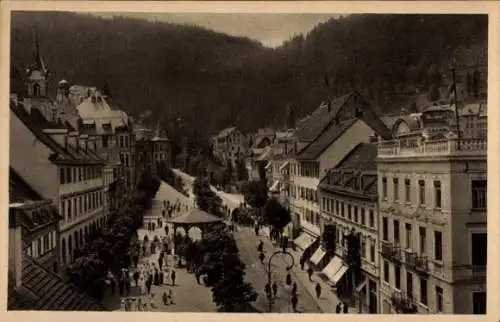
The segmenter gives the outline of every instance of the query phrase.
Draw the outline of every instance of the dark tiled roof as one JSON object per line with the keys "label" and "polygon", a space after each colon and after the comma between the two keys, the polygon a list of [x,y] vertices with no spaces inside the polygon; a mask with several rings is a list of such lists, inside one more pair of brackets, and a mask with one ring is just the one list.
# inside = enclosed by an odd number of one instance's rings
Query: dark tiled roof
{"label": "dark tiled roof", "polygon": [[105,311],[104,307],[94,299],[79,290],[71,284],[66,283],[57,275],[49,271],[31,259],[26,256],[23,260],[23,266],[22,287],[11,291],[8,298],[8,308],[11,310],[41,310],[64,311]]}
{"label": "dark tiled roof", "polygon": [[359,143],[334,169],[355,169],[369,171],[376,171],[377,169],[375,161],[377,156],[377,143]]}
{"label": "dark tiled roof", "polygon": [[[64,161],[101,163],[105,163],[96,154],[88,150],[86,151],[82,146],[77,152],[76,145],[70,143],[66,149],[58,143],[47,134],[43,132],[43,129],[54,128],[51,123],[45,122],[43,120],[44,118],[42,114],[38,112],[33,113],[34,108],[32,110],[32,114],[30,114],[21,106],[16,106],[12,100],[9,105],[12,112],[30,129],[37,139],[54,151],[55,155],[52,161]],[[64,128],[62,127],[56,127],[57,128]]]}
{"label": "dark tiled roof", "polygon": [[41,200],[43,199],[40,194],[33,189],[22,177],[18,175],[12,167],[9,167],[9,202],[11,203],[15,202],[19,202],[27,200]]}
{"label": "dark tiled roof", "polygon": [[312,142],[300,151],[297,157],[300,160],[314,160],[318,157],[335,141],[349,128],[358,120],[356,119],[352,119],[350,120],[344,121],[338,124],[332,125],[320,136],[316,140]]}
{"label": "dark tiled roof", "polygon": [[383,120],[379,117],[375,111],[364,99],[358,92],[345,95],[330,102],[330,107],[326,104],[322,104],[303,124],[297,132],[298,140],[304,142],[311,142],[299,152],[299,159],[308,160],[314,160],[323,152],[354,123],[357,118],[361,119],[379,135],[385,139],[392,139],[392,133],[387,127]]}
{"label": "dark tiled roof", "polygon": [[299,141],[303,141],[307,142],[312,141],[318,137],[324,130],[329,124],[335,114],[348,100],[351,95],[352,94],[348,94],[331,101],[331,109],[329,112],[326,103],[319,106],[308,118],[304,120],[295,134]]}
{"label": "dark tiled roof", "polygon": [[360,195],[372,198],[377,197],[377,180],[376,169],[377,145],[374,143],[360,143],[333,169],[329,170],[327,174],[321,181],[318,188],[336,193],[355,195]]}

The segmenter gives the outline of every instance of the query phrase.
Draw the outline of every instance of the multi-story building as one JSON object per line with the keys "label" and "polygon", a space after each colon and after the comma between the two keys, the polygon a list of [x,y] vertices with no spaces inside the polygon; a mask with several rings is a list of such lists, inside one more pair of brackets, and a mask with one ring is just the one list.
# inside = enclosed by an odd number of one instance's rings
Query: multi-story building
{"label": "multi-story building", "polygon": [[[322,179],[318,188],[322,221],[321,230],[322,240],[321,245],[312,256],[310,260],[312,264],[319,268],[332,284],[336,287],[338,296],[347,302],[354,303],[358,308],[358,312],[371,313],[379,312],[378,292],[379,288],[378,221],[377,168],[376,164],[377,152],[377,143],[360,143],[334,168],[328,171],[327,175]],[[356,245],[349,244],[352,240],[359,245],[359,250],[356,254]]]}
{"label": "multi-story building", "polygon": [[283,191],[287,192],[288,188],[284,185],[281,170],[286,167],[287,158],[294,145],[293,142],[293,129],[285,132],[276,132],[274,141],[270,148],[270,154],[268,163],[265,168],[267,181],[269,185],[271,194],[277,193],[279,194]]}
{"label": "multi-story building", "polygon": [[487,137],[457,137],[454,111],[449,107],[433,107],[423,110],[419,127],[402,119],[394,125],[394,140],[379,142],[377,163],[380,216],[379,228],[381,245],[380,297],[382,313],[400,312],[437,313],[486,313],[486,284],[487,230],[486,226],[487,188]]}
{"label": "multi-story building", "polygon": [[307,258],[311,256],[319,243],[321,219],[317,191],[317,187],[322,177],[326,174],[328,169],[335,167],[350,151],[360,143],[370,141],[374,133],[387,139],[391,138],[391,133],[384,123],[358,93],[352,93],[322,105],[315,111],[299,127],[296,133],[295,154],[287,166],[289,170],[283,169],[282,171],[289,174],[290,199],[293,225],[298,236],[294,234],[296,238],[294,242],[304,252],[303,256]]}
{"label": "multi-story building", "polygon": [[14,169],[10,168],[9,177],[9,215],[11,219],[15,221],[24,228],[22,235],[22,245],[9,245],[13,247],[21,247],[23,253],[38,261],[45,269],[58,273],[60,269],[59,260],[59,224],[60,216],[56,207],[51,199],[43,199]]}
{"label": "multi-story building", "polygon": [[487,105],[483,103],[470,103],[459,109],[460,124],[460,128],[462,133],[462,137],[467,138],[487,138]]}
{"label": "multi-story building", "polygon": [[10,201],[9,214],[9,234],[8,289],[7,306],[9,310],[81,310],[86,311],[105,309],[93,299],[80,291],[75,287],[65,283],[61,277],[57,274],[59,270],[59,225],[60,215],[51,200],[45,199],[32,188],[16,171],[11,168],[9,176],[9,197]]}
{"label": "multi-story building", "polygon": [[240,130],[235,127],[229,127],[219,132],[218,134],[211,138],[214,157],[218,160],[224,165],[226,165],[230,162],[234,169],[236,166],[236,161],[244,158],[246,151],[246,138]]}
{"label": "multi-story building", "polygon": [[160,130],[158,125],[155,132],[147,130],[146,128],[141,126],[142,127],[136,129],[138,138],[136,141],[136,152],[135,154],[138,171],[148,170],[157,175],[162,163],[169,165],[171,164],[171,147],[170,140]]}

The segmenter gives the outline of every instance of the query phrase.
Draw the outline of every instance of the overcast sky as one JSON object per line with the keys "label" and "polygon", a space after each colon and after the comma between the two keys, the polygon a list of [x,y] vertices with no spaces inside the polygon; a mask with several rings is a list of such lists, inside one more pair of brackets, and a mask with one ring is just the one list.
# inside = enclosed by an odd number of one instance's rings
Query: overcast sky
{"label": "overcast sky", "polygon": [[292,36],[308,32],[316,25],[338,15],[332,14],[254,14],[200,13],[93,13],[96,15],[107,18],[111,18],[118,15],[157,21],[162,21],[181,24],[185,23],[190,24],[194,24],[220,32],[236,36],[245,36],[252,39],[260,41],[264,46],[275,47],[281,45],[283,41],[290,39]]}

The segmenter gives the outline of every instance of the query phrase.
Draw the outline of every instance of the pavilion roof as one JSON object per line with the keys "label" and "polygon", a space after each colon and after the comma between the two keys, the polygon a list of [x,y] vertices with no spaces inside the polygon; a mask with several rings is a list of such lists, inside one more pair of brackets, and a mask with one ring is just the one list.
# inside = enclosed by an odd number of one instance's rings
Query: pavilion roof
{"label": "pavilion roof", "polygon": [[176,224],[196,224],[213,223],[222,222],[223,220],[216,216],[208,213],[197,208],[194,208],[177,217],[168,220],[168,222]]}

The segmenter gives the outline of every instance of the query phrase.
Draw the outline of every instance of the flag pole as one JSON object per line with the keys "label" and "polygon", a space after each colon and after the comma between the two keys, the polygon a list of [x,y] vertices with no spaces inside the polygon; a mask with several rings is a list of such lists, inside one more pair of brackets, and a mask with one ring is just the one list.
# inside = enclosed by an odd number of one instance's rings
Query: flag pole
{"label": "flag pole", "polygon": [[460,150],[461,144],[460,120],[458,109],[457,91],[456,84],[456,79],[455,66],[451,66],[452,78],[453,86],[454,94],[453,92],[454,97],[455,107],[456,127],[457,133],[457,150]]}

